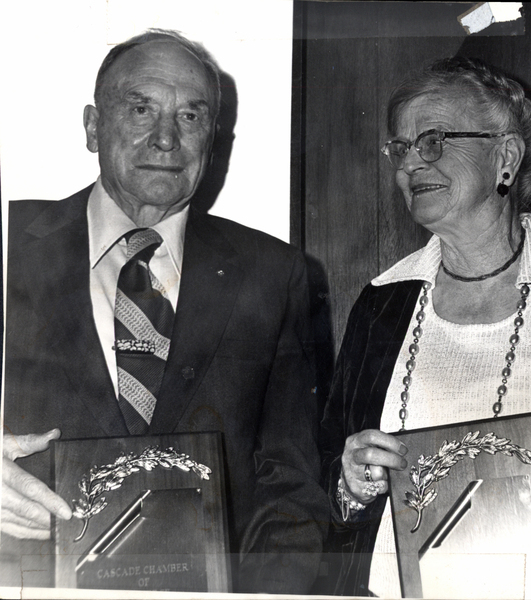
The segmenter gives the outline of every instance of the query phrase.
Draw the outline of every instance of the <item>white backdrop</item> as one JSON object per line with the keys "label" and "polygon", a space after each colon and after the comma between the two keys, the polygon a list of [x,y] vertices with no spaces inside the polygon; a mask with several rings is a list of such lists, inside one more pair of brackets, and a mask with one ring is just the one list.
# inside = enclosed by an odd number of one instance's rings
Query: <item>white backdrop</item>
{"label": "white backdrop", "polygon": [[291,0],[135,0],[18,0],[4,3],[0,13],[0,43],[3,91],[0,102],[0,138],[3,214],[7,200],[27,198],[61,199],[93,182],[98,173],[97,157],[86,150],[82,118],[83,106],[92,102],[94,82],[99,65],[111,46],[150,27],[173,28],[204,44],[216,58],[221,68],[235,79],[238,97],[238,115],[230,166],[224,186],[211,212],[267,232],[289,241],[289,194],[292,10]]}

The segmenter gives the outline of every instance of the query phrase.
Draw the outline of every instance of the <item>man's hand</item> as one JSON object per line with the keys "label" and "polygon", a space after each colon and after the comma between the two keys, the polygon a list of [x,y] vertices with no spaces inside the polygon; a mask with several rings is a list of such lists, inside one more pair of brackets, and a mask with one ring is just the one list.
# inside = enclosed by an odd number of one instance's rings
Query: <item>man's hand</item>
{"label": "man's hand", "polygon": [[17,538],[46,540],[50,538],[50,515],[53,514],[64,519],[71,519],[72,511],[66,502],[59,496],[50,490],[44,483],[25,471],[14,462],[16,459],[46,450],[49,446],[49,442],[60,437],[61,433],[59,429],[54,429],[44,434],[32,434],[15,436],[5,432],[3,442],[1,528],[3,532]]}

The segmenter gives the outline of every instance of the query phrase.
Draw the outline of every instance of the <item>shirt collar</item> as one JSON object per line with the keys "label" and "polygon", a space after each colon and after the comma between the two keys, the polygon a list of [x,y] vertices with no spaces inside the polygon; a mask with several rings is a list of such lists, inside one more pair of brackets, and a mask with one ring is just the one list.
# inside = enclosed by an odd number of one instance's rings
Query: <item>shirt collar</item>
{"label": "shirt collar", "polygon": [[[106,192],[99,176],[89,197],[87,211],[89,239],[89,255],[91,268],[95,267],[104,255],[130,230],[137,228],[135,224],[121,209]],[[189,211],[189,205],[182,210],[164,219],[152,227],[160,234],[169,253],[176,271],[180,274],[182,262],[185,229]]]}
{"label": "shirt collar", "polygon": [[[434,287],[441,260],[440,238],[434,234],[425,247],[404,258],[382,274],[371,281],[372,285],[379,286],[401,281],[414,280],[420,280],[430,282]],[[519,286],[531,282],[531,213],[524,213],[520,215],[522,226],[526,233],[523,251],[521,257],[518,275],[515,286]]]}

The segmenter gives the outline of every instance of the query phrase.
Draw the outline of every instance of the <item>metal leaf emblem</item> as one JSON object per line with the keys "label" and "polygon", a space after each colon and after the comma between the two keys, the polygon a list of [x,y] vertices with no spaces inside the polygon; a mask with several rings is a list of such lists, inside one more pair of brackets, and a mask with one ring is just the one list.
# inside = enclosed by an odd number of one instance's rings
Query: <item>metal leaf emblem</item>
{"label": "metal leaf emblem", "polygon": [[531,465],[531,451],[513,444],[507,438],[499,438],[492,432],[480,437],[480,431],[467,433],[461,441],[445,441],[435,455],[426,457],[420,455],[416,465],[412,466],[410,470],[410,480],[415,488],[413,492],[405,491],[406,500],[403,502],[417,512],[417,520],[411,532],[417,531],[421,523],[423,510],[436,499],[437,493],[434,488],[434,484],[448,476],[452,467],[459,461],[467,457],[473,459],[482,451],[492,455],[499,453],[509,456],[514,456],[524,463]]}
{"label": "metal leaf emblem", "polygon": [[184,471],[192,471],[202,479],[208,481],[211,469],[190,459],[188,455],[179,452],[170,447],[163,451],[157,446],[148,446],[139,456],[132,453],[120,455],[113,463],[99,467],[95,466],[91,468],[88,475],[83,475],[78,484],[82,497],[78,500],[73,500],[73,516],[83,521],[83,526],[81,531],[74,541],[76,542],[82,539],[87,530],[90,519],[104,509],[108,503],[102,494],[119,488],[127,477],[143,469],[149,472],[158,467],[169,469],[178,468]]}

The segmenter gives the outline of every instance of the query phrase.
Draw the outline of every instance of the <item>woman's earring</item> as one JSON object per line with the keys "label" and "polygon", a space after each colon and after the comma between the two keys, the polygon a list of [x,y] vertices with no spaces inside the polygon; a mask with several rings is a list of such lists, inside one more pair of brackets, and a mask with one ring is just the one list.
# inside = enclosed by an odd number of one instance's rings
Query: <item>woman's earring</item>
{"label": "woman's earring", "polygon": [[[500,196],[502,197],[506,196],[509,192],[509,188],[504,182],[500,182],[497,187],[497,191]],[[506,172],[504,172],[502,176],[504,180],[506,180],[510,178],[510,174]]]}

